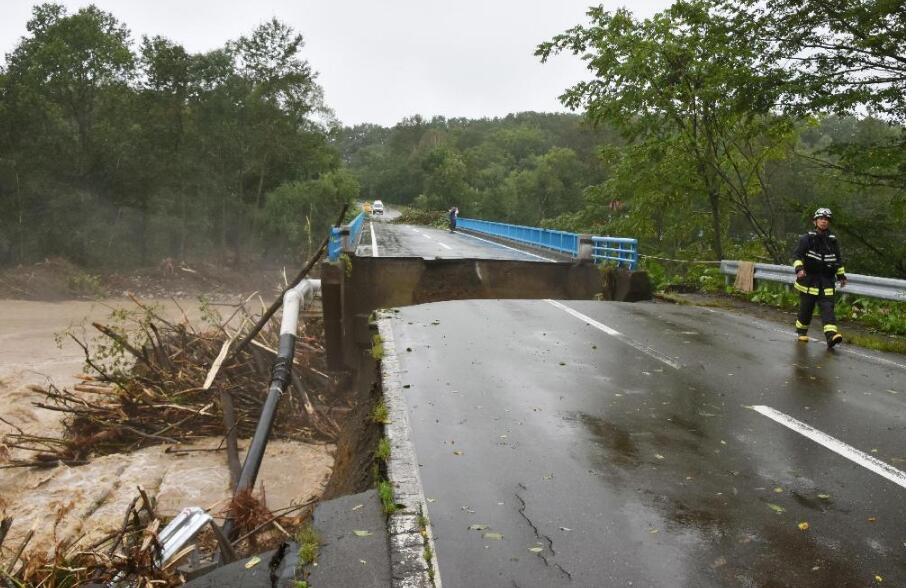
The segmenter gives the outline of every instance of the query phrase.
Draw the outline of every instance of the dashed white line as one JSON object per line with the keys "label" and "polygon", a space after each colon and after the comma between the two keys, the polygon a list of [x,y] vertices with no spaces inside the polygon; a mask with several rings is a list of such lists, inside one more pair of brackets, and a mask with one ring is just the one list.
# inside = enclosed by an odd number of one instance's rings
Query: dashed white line
{"label": "dashed white line", "polygon": [[458,234],[482,241],[488,243],[527,255],[533,257],[547,261],[553,262],[555,260],[531,253],[512,247],[496,242],[485,239],[469,234],[460,232]]}
{"label": "dashed white line", "polygon": [[433,239],[430,235],[426,234],[422,234],[422,236],[430,240],[434,240]]}
{"label": "dashed white line", "polygon": [[651,357],[675,369],[680,369],[682,366],[671,358],[660,352],[648,346],[633,340],[620,332],[594,319],[559,302],[549,299],[545,299],[546,302],[583,321],[592,326]]}
{"label": "dashed white line", "polygon": [[378,247],[374,227],[373,220],[370,224],[371,235],[372,251],[372,257],[379,257]]}
{"label": "dashed white line", "polygon": [[442,242],[439,242],[440,245],[445,248],[449,250],[452,250],[452,247]]}
{"label": "dashed white line", "polygon": [[859,465],[889,480],[903,488],[906,488],[906,473],[888,464],[794,418],[768,406],[758,405],[750,408],[823,446]]}

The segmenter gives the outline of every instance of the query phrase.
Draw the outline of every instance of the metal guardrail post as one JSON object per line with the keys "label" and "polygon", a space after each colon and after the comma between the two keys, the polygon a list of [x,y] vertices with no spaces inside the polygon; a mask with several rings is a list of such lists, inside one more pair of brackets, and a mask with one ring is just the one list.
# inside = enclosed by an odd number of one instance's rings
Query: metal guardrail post
{"label": "metal guardrail post", "polygon": [[328,243],[328,259],[333,262],[338,261],[341,250],[340,227],[332,227],[330,230],[330,237]]}

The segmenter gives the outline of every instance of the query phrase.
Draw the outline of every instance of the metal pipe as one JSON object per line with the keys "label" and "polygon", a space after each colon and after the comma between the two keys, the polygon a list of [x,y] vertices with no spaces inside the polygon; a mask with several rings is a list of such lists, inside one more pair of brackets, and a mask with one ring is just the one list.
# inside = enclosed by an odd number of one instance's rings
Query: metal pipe
{"label": "metal pipe", "polygon": [[[321,289],[321,280],[308,279],[303,281],[284,295],[278,353],[273,365],[268,394],[259,419],[254,436],[248,451],[234,492],[234,496],[254,487],[261,464],[276,416],[277,406],[290,380],[300,308],[308,304]],[[224,526],[224,534],[233,541],[236,532],[234,520],[229,517]]]}

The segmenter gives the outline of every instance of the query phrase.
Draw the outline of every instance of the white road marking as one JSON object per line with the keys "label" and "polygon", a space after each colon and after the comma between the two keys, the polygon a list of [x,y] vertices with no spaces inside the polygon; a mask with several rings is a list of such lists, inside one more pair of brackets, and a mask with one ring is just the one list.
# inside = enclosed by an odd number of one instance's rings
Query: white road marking
{"label": "white road marking", "polygon": [[453,249],[448,245],[442,242],[439,242],[440,245],[445,248],[449,250]]}
{"label": "white road marking", "polygon": [[470,234],[464,233],[457,233],[460,235],[466,236],[475,239],[514,251],[546,261],[552,262],[557,260],[548,258],[525,251],[512,247],[503,244],[478,237]]}
{"label": "white road marking", "polygon": [[682,366],[671,358],[660,352],[648,346],[634,340],[630,338],[618,331],[593,319],[592,318],[561,303],[550,299],[545,299],[546,302],[583,321],[607,334],[612,336],[624,343],[675,369],[680,369]]}
{"label": "white road marking", "polygon": [[379,257],[378,247],[374,227],[373,220],[370,224],[371,235],[372,251],[372,257]]}
{"label": "white road marking", "polygon": [[768,406],[758,405],[750,408],[802,435],[861,466],[893,482],[901,487],[906,489],[906,473],[888,464],[802,422],[794,418]]}
{"label": "white road marking", "polygon": [[422,234],[422,236],[430,240],[434,239],[430,236],[431,235],[426,234]]}

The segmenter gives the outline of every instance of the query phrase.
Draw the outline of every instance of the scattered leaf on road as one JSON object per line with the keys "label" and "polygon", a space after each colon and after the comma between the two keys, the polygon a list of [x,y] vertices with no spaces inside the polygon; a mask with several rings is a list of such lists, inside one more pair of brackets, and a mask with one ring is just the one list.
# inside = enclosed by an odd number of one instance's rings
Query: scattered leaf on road
{"label": "scattered leaf on road", "polygon": [[781,487],[775,487],[773,490],[774,492],[779,494],[784,492],[783,488]]}
{"label": "scattered leaf on road", "polygon": [[785,509],[781,506],[771,503],[767,503],[768,507],[772,509],[774,511],[779,514],[785,512]]}
{"label": "scattered leaf on road", "polygon": [[352,511],[356,511],[361,509],[363,508],[363,504],[358,504],[351,509]]}
{"label": "scattered leaf on road", "polygon": [[361,537],[367,537],[372,535],[373,533],[369,531],[365,530],[353,530],[353,532],[356,536]]}
{"label": "scattered leaf on road", "polygon": [[809,523],[807,522],[801,522],[797,525],[800,530],[805,531],[809,529]]}
{"label": "scattered leaf on road", "polygon": [[655,454],[655,458],[659,460],[661,460],[665,459],[663,455],[659,454]]}
{"label": "scattered leaf on road", "polygon": [[868,522],[873,523],[874,523],[877,521],[876,517],[872,516],[870,517],[868,517]]}
{"label": "scattered leaf on road", "polygon": [[543,551],[543,548],[541,547],[532,547],[527,549],[530,550],[528,551],[535,553],[539,553]]}
{"label": "scattered leaf on road", "polygon": [[368,561],[360,559],[359,561],[362,565],[366,565]]}
{"label": "scattered leaf on road", "polygon": [[473,525],[469,525],[468,529],[471,530],[476,530],[481,531],[486,529],[490,526],[486,524],[471,524]]}
{"label": "scattered leaf on road", "polygon": [[254,567],[260,563],[262,559],[258,556],[253,556],[249,561],[245,563],[244,567],[246,568],[244,569],[250,569]]}
{"label": "scattered leaf on road", "polygon": [[486,539],[495,540],[502,540],[503,536],[501,533],[491,532],[487,533],[484,533],[483,537]]}
{"label": "scattered leaf on road", "polygon": [[820,499],[824,500],[828,500],[832,497],[828,494],[819,494],[816,496]]}
{"label": "scattered leaf on road", "polygon": [[560,530],[566,532],[568,532],[572,530],[571,528],[564,527],[560,527]]}
{"label": "scattered leaf on road", "polygon": [[459,456],[463,455],[463,451],[459,450],[456,450],[452,453],[455,455]]}

